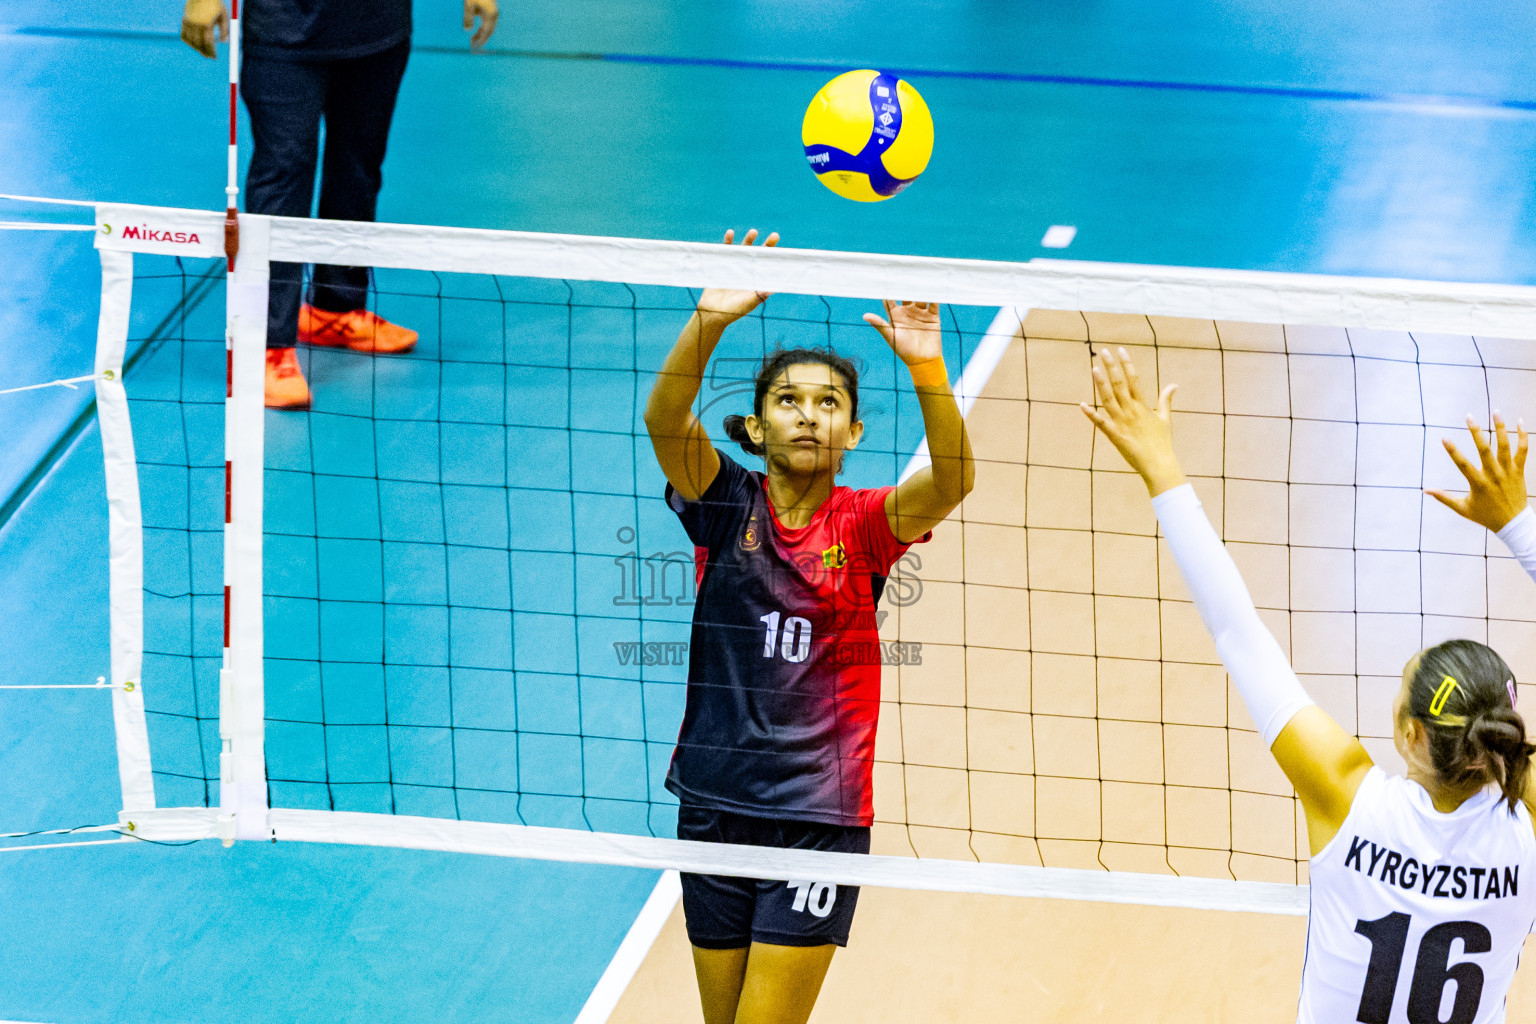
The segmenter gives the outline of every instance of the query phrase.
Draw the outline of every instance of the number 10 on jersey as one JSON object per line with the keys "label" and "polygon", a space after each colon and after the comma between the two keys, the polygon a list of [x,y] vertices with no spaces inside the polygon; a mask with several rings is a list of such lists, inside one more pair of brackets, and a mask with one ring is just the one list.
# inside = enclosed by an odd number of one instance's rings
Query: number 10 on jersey
{"label": "number 10 on jersey", "polygon": [[810,622],[803,617],[793,616],[784,619],[782,632],[780,628],[781,612],[775,611],[760,617],[766,628],[762,655],[766,658],[773,658],[777,654],[787,661],[797,663],[806,660],[810,650],[812,627]]}

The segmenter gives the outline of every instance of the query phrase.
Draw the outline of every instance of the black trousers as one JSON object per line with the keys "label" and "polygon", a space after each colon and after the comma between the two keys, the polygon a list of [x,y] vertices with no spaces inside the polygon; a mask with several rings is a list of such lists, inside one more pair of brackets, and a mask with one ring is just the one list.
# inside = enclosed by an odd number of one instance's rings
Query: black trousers
{"label": "black trousers", "polygon": [[[318,215],[325,219],[374,221],[389,130],[410,47],[408,42],[366,57],[312,62],[243,57],[241,91],[253,126],[254,146],[245,187],[247,212],[294,217],[311,216],[323,117],[325,137]],[[268,331],[268,348],[294,347],[302,289],[302,266],[274,261],[271,267]],[[316,265],[310,301],[319,308],[341,312],[365,307],[369,282],[368,268]]]}

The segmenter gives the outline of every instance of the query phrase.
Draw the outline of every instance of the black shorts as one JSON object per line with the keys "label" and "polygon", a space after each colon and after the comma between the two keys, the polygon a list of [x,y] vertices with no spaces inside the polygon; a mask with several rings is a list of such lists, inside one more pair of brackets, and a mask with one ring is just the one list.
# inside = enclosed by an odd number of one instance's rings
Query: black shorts
{"label": "black shorts", "polygon": [[[752,942],[789,946],[846,945],[860,888],[808,881],[790,882],[683,873],[681,879],[686,928],[692,945],[706,949],[746,948]],[[756,818],[725,811],[685,804],[679,808],[678,839],[865,854],[870,850],[870,828],[832,825],[812,822]]]}

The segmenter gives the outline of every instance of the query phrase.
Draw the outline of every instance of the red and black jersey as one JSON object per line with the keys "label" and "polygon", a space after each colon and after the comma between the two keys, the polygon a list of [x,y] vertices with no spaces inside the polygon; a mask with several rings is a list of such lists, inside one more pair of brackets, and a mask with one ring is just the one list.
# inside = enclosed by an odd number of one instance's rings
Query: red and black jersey
{"label": "red and black jersey", "polygon": [[699,501],[685,501],[668,485],[665,496],[694,543],[698,584],[691,638],[685,715],[665,785],[685,802],[754,816],[862,826],[872,825],[872,771],[880,692],[881,654],[875,611],[891,566],[909,547],[893,535],[883,506],[891,487],[858,490],[837,486],[805,527],[790,530],[779,523],[767,493],[765,473],[748,471],[721,451],[719,472]]}

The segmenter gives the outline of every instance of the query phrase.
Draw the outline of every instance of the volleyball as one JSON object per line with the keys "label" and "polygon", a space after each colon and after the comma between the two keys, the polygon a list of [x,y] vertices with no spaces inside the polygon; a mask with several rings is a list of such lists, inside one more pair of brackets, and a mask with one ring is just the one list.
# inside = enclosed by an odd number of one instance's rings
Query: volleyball
{"label": "volleyball", "polygon": [[802,138],[806,159],[820,182],[840,196],[860,202],[878,202],[892,197],[910,185],[925,170],[932,153],[934,130],[928,106],[913,85],[890,74],[872,70],[855,70],[832,79],[815,94],[805,114],[802,127]]}

